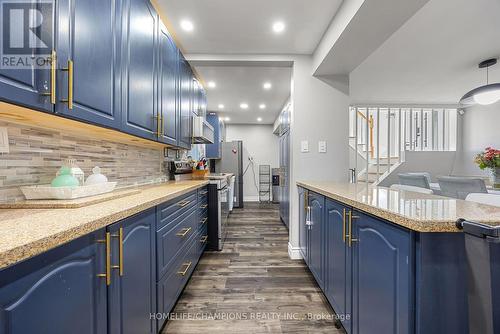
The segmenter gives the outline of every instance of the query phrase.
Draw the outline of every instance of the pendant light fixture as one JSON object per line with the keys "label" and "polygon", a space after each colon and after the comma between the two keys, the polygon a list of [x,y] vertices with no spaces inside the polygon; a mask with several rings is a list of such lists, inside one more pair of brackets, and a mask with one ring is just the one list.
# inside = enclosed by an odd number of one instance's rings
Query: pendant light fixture
{"label": "pendant light fixture", "polygon": [[496,58],[492,58],[484,61],[479,64],[479,68],[486,68],[486,85],[477,88],[470,91],[463,96],[460,101],[460,105],[469,106],[477,104],[484,105],[489,105],[500,101],[500,83],[489,84],[489,67],[494,65],[498,62]]}

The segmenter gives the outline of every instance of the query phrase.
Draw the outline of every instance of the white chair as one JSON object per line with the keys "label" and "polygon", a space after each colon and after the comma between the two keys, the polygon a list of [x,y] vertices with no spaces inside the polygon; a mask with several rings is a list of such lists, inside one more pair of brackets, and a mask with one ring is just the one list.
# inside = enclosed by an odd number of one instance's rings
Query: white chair
{"label": "white chair", "polygon": [[500,207],[500,195],[495,194],[475,193],[471,193],[467,195],[466,200],[478,203],[495,206]]}
{"label": "white chair", "polygon": [[401,190],[415,192],[425,194],[433,194],[433,191],[430,189],[423,188],[414,186],[398,184],[394,184],[389,188],[396,190]]}
{"label": "white chair", "polygon": [[471,193],[488,193],[484,180],[480,178],[454,177],[452,176],[442,176],[438,177],[438,181],[441,191],[441,195],[448,197],[456,198],[461,199],[466,199],[467,195]]}

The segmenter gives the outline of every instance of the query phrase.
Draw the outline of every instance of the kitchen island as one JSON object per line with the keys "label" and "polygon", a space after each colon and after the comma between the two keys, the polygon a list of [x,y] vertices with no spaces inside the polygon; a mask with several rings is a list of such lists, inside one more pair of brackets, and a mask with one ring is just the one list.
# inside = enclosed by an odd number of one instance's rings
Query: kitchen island
{"label": "kitchen island", "polygon": [[463,333],[468,334],[467,286],[466,281],[467,265],[465,259],[464,236],[455,225],[457,219],[462,218],[500,226],[500,208],[455,199],[366,185],[328,182],[298,182],[299,202],[299,242],[300,252],[322,290],[339,317],[340,322],[349,334],[378,333]]}

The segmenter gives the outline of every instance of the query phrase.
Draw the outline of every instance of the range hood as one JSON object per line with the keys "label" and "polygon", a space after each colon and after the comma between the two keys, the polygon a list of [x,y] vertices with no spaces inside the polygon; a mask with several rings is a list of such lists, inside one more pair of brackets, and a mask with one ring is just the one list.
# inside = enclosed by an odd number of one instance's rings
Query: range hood
{"label": "range hood", "polygon": [[214,129],[212,125],[208,123],[204,117],[196,116],[193,119],[193,137],[192,144],[214,144]]}

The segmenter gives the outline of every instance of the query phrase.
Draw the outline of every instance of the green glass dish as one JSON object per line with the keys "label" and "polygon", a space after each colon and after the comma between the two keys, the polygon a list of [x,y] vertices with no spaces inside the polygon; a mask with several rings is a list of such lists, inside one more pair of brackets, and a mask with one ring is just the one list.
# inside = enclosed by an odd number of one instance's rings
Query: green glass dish
{"label": "green glass dish", "polygon": [[79,186],[79,181],[72,174],[71,176],[71,172],[70,168],[66,167],[62,167],[59,171],[59,176],[58,176],[52,180],[51,185],[53,187],[74,187]]}

